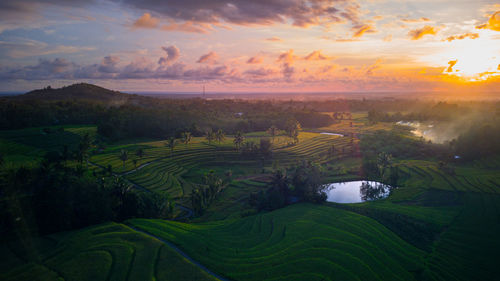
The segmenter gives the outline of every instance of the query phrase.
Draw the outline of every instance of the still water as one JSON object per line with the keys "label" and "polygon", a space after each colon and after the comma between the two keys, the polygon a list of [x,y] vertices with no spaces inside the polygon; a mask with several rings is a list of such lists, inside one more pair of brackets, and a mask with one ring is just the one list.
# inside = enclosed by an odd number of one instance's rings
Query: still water
{"label": "still water", "polygon": [[357,203],[374,200],[381,199],[387,197],[390,193],[393,187],[385,184],[373,181],[352,181],[348,182],[333,183],[329,184],[326,190],[327,198],[327,202],[346,203]]}

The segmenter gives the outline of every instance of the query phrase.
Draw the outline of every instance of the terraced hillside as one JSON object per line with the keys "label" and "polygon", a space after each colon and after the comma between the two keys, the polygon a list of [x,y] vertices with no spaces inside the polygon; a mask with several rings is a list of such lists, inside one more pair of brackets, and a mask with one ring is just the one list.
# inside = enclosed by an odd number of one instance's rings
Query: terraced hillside
{"label": "terraced hillside", "polygon": [[235,280],[414,280],[419,272],[424,269],[424,252],[410,245],[380,224],[366,217],[331,207],[306,204],[299,204],[272,212],[231,221],[221,221],[197,224],[188,224],[168,221],[137,219],[129,221],[132,225],[176,244],[197,260],[216,272]]}
{"label": "terraced hillside", "polygon": [[[325,135],[317,133],[302,132],[299,136],[299,144],[289,145],[286,137],[276,138],[273,148],[273,154],[272,158],[262,162],[261,158],[250,158],[242,156],[240,152],[235,149],[230,136],[223,142],[208,144],[204,138],[195,138],[189,145],[177,144],[172,153],[162,141],[146,142],[141,143],[109,146],[104,152],[91,156],[91,162],[103,167],[110,165],[115,172],[120,173],[134,183],[154,192],[165,192],[176,198],[181,198],[187,196],[191,190],[193,185],[199,183],[202,175],[212,169],[221,174],[230,169],[235,177],[251,175],[262,173],[263,168],[271,168],[274,161],[284,168],[304,159],[324,162],[346,156],[350,156],[351,148],[357,141],[350,138],[337,136]],[[253,133],[246,136],[246,141],[258,143],[262,137],[269,137],[264,133]],[[129,159],[124,164],[118,157],[121,150],[129,151]],[[144,149],[144,156],[140,158],[135,156],[134,152],[140,148]],[[329,156],[327,151],[333,144],[337,152],[334,156]],[[133,164],[132,159],[137,159],[137,168]],[[345,151],[344,156],[341,151]]]}
{"label": "terraced hillside", "polygon": [[31,128],[16,130],[10,130],[0,131],[0,153],[5,159],[6,164],[12,167],[17,167],[21,165],[28,166],[35,165],[47,152],[54,151],[62,151],[64,145],[67,145],[70,150],[76,149],[81,136],[87,133],[94,137],[96,133],[96,126],[55,126],[53,127],[47,127]]}
{"label": "terraced hillside", "polygon": [[2,257],[0,264],[0,279],[5,281],[16,280],[86,280],[90,281],[121,280],[187,280],[218,280],[189,261],[163,242],[136,231],[122,224],[107,223],[68,233],[61,233],[43,238],[36,241],[23,241],[26,243],[12,244],[2,244],[0,250]]}

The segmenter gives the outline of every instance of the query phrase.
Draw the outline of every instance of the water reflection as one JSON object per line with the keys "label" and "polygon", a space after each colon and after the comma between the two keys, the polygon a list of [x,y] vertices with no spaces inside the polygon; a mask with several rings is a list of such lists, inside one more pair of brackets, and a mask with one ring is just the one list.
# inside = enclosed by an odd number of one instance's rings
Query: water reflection
{"label": "water reflection", "polygon": [[373,181],[353,181],[349,182],[334,183],[329,184],[326,190],[327,194],[327,201],[331,202],[344,203],[356,203],[380,199],[387,197],[390,193],[393,187],[385,184]]}

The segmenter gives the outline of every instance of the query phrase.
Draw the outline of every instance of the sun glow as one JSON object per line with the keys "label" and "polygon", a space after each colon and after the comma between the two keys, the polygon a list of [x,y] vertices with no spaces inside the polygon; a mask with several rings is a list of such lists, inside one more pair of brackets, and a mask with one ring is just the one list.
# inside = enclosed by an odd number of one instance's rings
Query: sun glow
{"label": "sun glow", "polygon": [[[489,36],[485,36],[477,39],[472,39],[456,40],[450,43],[445,42],[443,50],[433,55],[426,56],[424,60],[434,65],[443,67],[442,74],[455,77],[462,81],[471,81],[469,82],[485,81],[489,79],[500,75],[500,50],[494,39]],[[490,35],[488,31],[482,34]]]}

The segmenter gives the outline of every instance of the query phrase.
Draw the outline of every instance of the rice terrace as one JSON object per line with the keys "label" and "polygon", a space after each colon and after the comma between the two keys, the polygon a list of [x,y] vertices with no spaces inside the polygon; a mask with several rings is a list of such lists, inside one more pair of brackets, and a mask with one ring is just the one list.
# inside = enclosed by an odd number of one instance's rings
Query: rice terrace
{"label": "rice terrace", "polygon": [[500,5],[491,1],[303,1],[68,1],[23,0],[0,3],[0,281],[65,280],[87,281],[268,280],[400,280],[405,281],[500,280],[500,27]]}

